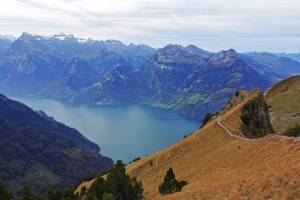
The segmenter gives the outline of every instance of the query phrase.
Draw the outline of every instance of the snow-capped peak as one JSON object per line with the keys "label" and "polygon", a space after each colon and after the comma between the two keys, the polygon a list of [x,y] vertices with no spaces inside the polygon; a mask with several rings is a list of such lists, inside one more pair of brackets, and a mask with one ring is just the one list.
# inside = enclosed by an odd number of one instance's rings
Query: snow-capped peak
{"label": "snow-capped peak", "polygon": [[89,38],[87,39],[74,37],[74,35],[73,34],[67,35],[63,33],[58,33],[60,34],[56,34],[51,37],[57,39],[61,40],[72,39],[73,39],[80,43],[85,43],[94,41],[93,39]]}
{"label": "snow-capped peak", "polygon": [[67,35],[63,33],[58,33],[60,34],[56,34],[52,36],[52,38],[59,39],[59,40],[63,40],[73,38],[75,37],[71,34],[69,35]]}
{"label": "snow-capped peak", "polygon": [[33,34],[26,33],[24,32],[21,37],[24,38],[28,39],[41,40],[58,40],[63,41],[68,40],[77,41],[79,43],[83,44],[87,44],[92,43],[97,41],[90,38],[86,39],[80,38],[75,37],[73,34],[66,35],[68,34],[61,33],[48,36],[44,36]]}

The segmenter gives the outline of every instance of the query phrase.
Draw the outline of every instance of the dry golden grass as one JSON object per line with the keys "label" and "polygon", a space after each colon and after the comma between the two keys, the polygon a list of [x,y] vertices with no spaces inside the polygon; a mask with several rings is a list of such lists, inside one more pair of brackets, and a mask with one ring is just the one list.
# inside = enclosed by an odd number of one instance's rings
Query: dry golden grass
{"label": "dry golden grass", "polygon": [[289,128],[293,126],[300,121],[300,76],[294,76],[277,84],[271,88],[266,94],[267,101],[270,106],[270,115],[271,121],[276,131],[281,133],[285,131]]}
{"label": "dry golden grass", "polygon": [[[240,125],[240,109],[243,103],[227,111],[204,127],[185,139],[161,151],[127,166],[127,171],[131,176],[135,176],[143,183],[146,199],[157,200],[177,200],[212,199],[286,199],[289,197],[300,198],[300,140],[295,138],[283,138],[277,135],[270,135],[264,138],[255,140],[239,139],[232,137],[218,124],[218,120],[222,121],[233,132],[237,132]],[[173,168],[177,179],[187,181],[188,185],[184,187],[182,192],[176,193],[170,195],[162,196],[158,193],[158,186],[162,182],[166,172],[169,167]],[[257,95],[257,91],[250,94],[248,100]]]}

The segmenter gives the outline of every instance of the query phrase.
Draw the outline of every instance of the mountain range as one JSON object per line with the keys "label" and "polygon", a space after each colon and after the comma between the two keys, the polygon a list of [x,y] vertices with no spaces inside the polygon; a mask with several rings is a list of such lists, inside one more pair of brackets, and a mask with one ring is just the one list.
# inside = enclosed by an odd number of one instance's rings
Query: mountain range
{"label": "mountain range", "polygon": [[241,54],[232,49],[215,53],[204,50],[192,45],[184,47],[180,45],[169,45],[159,49],[155,49],[146,45],[127,45],[115,40],[99,41],[91,39],[81,39],[71,35],[59,34],[48,37],[23,33],[20,37],[14,40],[6,40],[6,45],[0,46],[0,92],[10,95],[30,95],[58,100],[71,105],[103,106],[110,105],[145,104],[177,112],[187,117],[198,118],[202,116],[207,112],[215,112],[225,105],[229,98],[236,90],[241,89],[259,88],[263,91],[273,83],[292,75],[300,73],[300,63],[288,57],[267,53],[249,53]]}
{"label": "mountain range", "polygon": [[[142,182],[146,199],[238,199],[288,199],[300,197],[300,159],[299,139],[287,136],[286,132],[299,123],[299,91],[300,77],[296,76],[280,82],[268,89],[274,82],[300,72],[300,64],[294,56],[268,53],[239,53],[232,49],[215,52],[210,52],[194,46],[168,45],[158,50],[145,45],[127,45],[115,40],[101,41],[77,38],[72,35],[59,34],[47,37],[25,33],[17,39],[8,36],[0,37],[0,92],[13,95],[31,95],[58,100],[71,105],[101,106],[112,105],[145,104],[177,112],[185,116],[198,119],[208,112],[213,112],[210,119],[198,130],[172,146],[141,159],[137,159],[126,167],[126,172]],[[0,179],[9,184],[13,192],[19,192],[23,186],[29,184],[39,193],[44,193],[50,188],[74,187],[85,176],[100,175],[112,166],[113,160],[100,154],[100,148],[76,130],[58,122],[41,111],[35,111],[23,104],[0,95]],[[163,182],[163,176],[171,166],[179,180],[186,180],[187,185],[180,192],[164,196],[159,195],[158,186]],[[94,179],[79,184],[76,192],[89,189]]]}
{"label": "mountain range", "polygon": [[282,57],[287,57],[297,61],[300,62],[300,53],[278,53],[274,55],[276,55]]}

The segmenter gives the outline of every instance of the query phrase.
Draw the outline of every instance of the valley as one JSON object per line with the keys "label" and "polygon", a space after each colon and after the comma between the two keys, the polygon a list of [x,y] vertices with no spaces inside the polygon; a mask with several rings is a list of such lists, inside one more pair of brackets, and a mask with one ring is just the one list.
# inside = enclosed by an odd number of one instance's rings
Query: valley
{"label": "valley", "polygon": [[[85,177],[95,177],[113,167],[113,161],[121,159],[128,164],[125,171],[142,182],[146,199],[184,199],[193,199],[199,197],[210,199],[245,197],[265,198],[272,197],[278,198],[298,195],[298,190],[292,188],[298,186],[298,140],[276,135],[283,134],[297,135],[299,85],[297,76],[278,83],[270,89],[271,85],[281,80],[300,73],[300,63],[292,57],[269,53],[240,53],[233,49],[210,52],[193,45],[184,46],[172,44],[156,49],[146,45],[127,45],[115,40],[100,41],[90,39],[86,40],[63,34],[48,36],[35,35],[24,33],[18,38],[0,39],[4,45],[0,47],[0,92],[31,107],[12,101],[3,96],[2,103],[10,108],[8,115],[2,109],[3,119],[1,134],[12,134],[5,143],[11,143],[10,139],[19,138],[15,148],[4,151],[5,155],[1,157],[4,166],[1,178],[11,185],[14,191],[20,191],[23,186],[32,182],[35,191],[41,193],[50,188],[62,188],[68,185],[72,187]],[[172,167],[180,180],[186,180],[188,184],[181,193],[161,197],[157,190],[165,171]],[[7,159],[18,163],[12,169],[21,174],[13,179]],[[209,122],[200,130],[201,120],[206,113],[211,113]],[[93,181],[83,181],[76,191],[80,192],[84,186],[91,187]],[[67,129],[57,129],[59,121],[73,128],[71,132]],[[55,141],[50,147],[43,145],[49,135]],[[33,143],[38,146],[31,149],[29,138],[34,138]],[[75,176],[70,175],[79,168],[83,171]],[[63,166],[71,172],[64,177]],[[20,110],[15,111],[10,105],[18,105]],[[290,167],[294,168],[295,177],[291,176]],[[286,160],[275,165],[282,156]],[[37,158],[33,155],[38,151],[42,152]],[[43,184],[42,190],[38,188],[38,182]],[[274,150],[275,146],[281,149],[280,153]],[[62,177],[68,178],[66,183],[62,182]],[[123,164],[118,162],[124,173]],[[28,160],[33,159],[29,164],[24,165]],[[281,191],[273,194],[274,189]],[[78,137],[74,142],[74,133]],[[258,177],[265,178],[257,182]],[[25,151],[27,156],[21,158]],[[279,185],[286,184],[285,189]],[[93,149],[85,144],[93,145]],[[258,193],[258,188],[264,189]],[[73,166],[77,162],[82,164]]]}
{"label": "valley", "polygon": [[258,88],[264,91],[274,83],[295,74],[300,73],[300,63],[291,58],[276,54],[255,52],[251,53],[240,53],[233,49],[224,50],[217,52],[210,52],[193,45],[184,46],[172,44],[156,49],[146,45],[125,44],[116,40],[109,40],[103,41],[77,38],[73,35],[58,34],[50,36],[45,36],[23,33],[19,38],[9,40],[5,39],[5,45],[1,46],[0,63],[0,92],[12,96],[37,96],[48,99],[54,99],[72,106],[92,106],[148,105],[170,111],[174,111],[185,117],[193,118],[199,121],[207,112],[216,112],[226,105],[229,98],[239,89],[249,89]]}
{"label": "valley", "polygon": [[249,1],[233,0],[55,0],[48,1],[33,0],[2,0],[0,8],[0,200],[300,200],[300,0],[253,0]]}

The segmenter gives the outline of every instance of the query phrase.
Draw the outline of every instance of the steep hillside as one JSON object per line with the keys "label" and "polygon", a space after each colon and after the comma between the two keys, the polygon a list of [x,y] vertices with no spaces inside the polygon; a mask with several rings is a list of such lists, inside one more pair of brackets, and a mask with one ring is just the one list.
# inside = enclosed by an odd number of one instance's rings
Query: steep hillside
{"label": "steep hillside", "polygon": [[[288,138],[277,135],[271,134],[259,139],[250,139],[246,138],[240,129],[242,123],[241,118],[241,110],[248,103],[262,94],[257,90],[243,96],[243,101],[235,101],[235,105],[228,107],[201,129],[197,131],[192,135],[173,145],[168,148],[127,166],[127,170],[130,175],[135,176],[142,181],[145,191],[146,199],[176,199],[180,200],[197,199],[286,199],[291,196],[296,199],[300,197],[300,140],[296,138]],[[158,187],[162,182],[165,174],[169,167],[173,168],[177,178],[188,182],[181,192],[163,196],[158,193]],[[85,182],[81,186],[89,186],[90,182]]]}
{"label": "steep hillside", "polygon": [[125,67],[119,67],[106,76],[103,80],[95,84],[78,98],[78,103],[87,103],[91,105],[105,105],[128,104],[147,104],[153,106],[175,111],[185,116],[190,117],[199,118],[207,112],[215,112],[224,106],[237,89],[254,88],[258,87],[264,91],[271,83],[266,78],[250,67],[244,62],[234,50],[222,51],[215,54],[204,53],[199,47],[197,52],[195,46],[191,52],[191,46],[185,47],[177,45],[169,45],[157,51],[154,56],[147,60],[144,67],[137,71],[133,71]]}
{"label": "steep hillside", "polygon": [[270,108],[270,114],[272,123],[274,127],[279,133],[283,133],[285,131],[289,128],[300,122],[300,76],[295,76],[278,83],[269,89],[266,94],[267,101]]}
{"label": "steep hillside", "polygon": [[18,102],[11,100],[4,96],[0,95],[0,180],[9,183],[12,191],[19,191],[25,185],[32,185],[35,190],[41,193],[46,191],[51,187],[71,187],[84,177],[101,173],[109,168],[112,164],[112,160],[99,154],[100,149],[97,145],[89,141],[77,131],[62,124],[56,121],[42,112],[35,112],[30,108]]}

